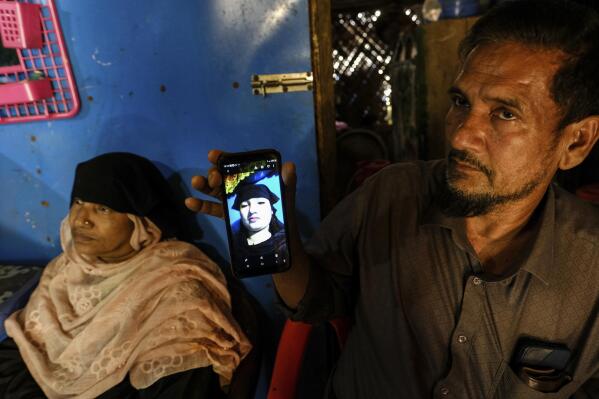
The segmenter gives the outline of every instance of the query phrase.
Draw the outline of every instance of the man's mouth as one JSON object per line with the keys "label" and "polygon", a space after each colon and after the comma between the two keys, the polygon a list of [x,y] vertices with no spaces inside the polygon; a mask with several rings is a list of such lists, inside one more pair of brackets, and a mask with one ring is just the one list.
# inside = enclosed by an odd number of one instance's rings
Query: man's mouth
{"label": "man's mouth", "polygon": [[470,171],[474,171],[481,172],[479,168],[473,165],[451,158],[451,162],[456,169],[467,172]]}
{"label": "man's mouth", "polygon": [[249,222],[251,222],[251,223],[255,222],[261,218],[258,217],[252,217],[248,218]]}

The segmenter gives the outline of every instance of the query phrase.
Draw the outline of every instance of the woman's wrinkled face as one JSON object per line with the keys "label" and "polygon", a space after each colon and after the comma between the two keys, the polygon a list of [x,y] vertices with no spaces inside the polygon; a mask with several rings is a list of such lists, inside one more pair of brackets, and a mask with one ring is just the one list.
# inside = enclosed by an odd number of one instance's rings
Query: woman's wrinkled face
{"label": "woman's wrinkled face", "polygon": [[135,252],[129,243],[134,227],[133,223],[125,213],[117,212],[106,206],[90,202],[86,202],[76,198],[69,212],[69,222],[75,247],[78,253],[90,257],[96,257],[106,262],[113,263],[124,260],[132,256]]}
{"label": "woman's wrinkled face", "polygon": [[260,197],[255,198],[251,198],[240,203],[239,211],[242,222],[246,229],[251,232],[257,232],[269,227],[273,214],[273,213],[270,201],[266,198]]}

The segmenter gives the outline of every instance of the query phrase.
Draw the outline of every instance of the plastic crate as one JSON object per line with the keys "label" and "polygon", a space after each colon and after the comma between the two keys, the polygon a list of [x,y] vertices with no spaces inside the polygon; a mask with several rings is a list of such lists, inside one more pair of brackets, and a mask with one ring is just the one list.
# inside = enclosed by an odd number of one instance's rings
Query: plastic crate
{"label": "plastic crate", "polygon": [[73,117],[79,110],[80,104],[55,6],[54,0],[0,0],[0,32],[4,48],[16,48],[19,60],[19,65],[0,67],[0,124]]}
{"label": "plastic crate", "polygon": [[21,3],[14,1],[5,1],[0,4],[0,28],[2,32],[2,42],[5,48],[40,48],[43,44],[42,39],[40,17],[40,5],[36,4]]}

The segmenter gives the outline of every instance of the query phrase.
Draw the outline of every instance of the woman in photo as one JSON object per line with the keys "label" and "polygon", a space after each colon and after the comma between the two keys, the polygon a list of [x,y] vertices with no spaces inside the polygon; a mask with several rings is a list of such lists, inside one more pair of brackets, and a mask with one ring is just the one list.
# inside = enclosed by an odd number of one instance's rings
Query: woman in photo
{"label": "woman in photo", "polygon": [[273,253],[283,261],[286,251],[286,245],[284,225],[276,216],[276,210],[273,205],[280,200],[265,184],[239,185],[235,191],[236,197],[231,209],[239,211],[240,221],[238,225],[234,226],[235,244],[238,255],[243,258],[243,264],[251,256],[259,256]]}

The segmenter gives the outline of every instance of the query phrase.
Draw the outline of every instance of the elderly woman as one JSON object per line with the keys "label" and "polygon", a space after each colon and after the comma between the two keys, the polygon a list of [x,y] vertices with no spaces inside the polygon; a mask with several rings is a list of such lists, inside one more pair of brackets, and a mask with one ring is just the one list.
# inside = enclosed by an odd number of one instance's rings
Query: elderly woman
{"label": "elderly woman", "polygon": [[[173,238],[176,231],[169,185],[153,164],[145,158],[126,153],[109,153],[77,165],[69,213],[61,225],[62,253],[45,268],[40,283],[24,309],[13,314],[5,322],[7,332],[17,345],[23,361],[37,384],[48,398],[138,397],[132,393],[138,392],[140,397],[217,397],[222,394],[217,385],[225,386],[230,382],[233,372],[250,349],[250,344],[231,314],[230,298],[224,277],[218,266],[196,247]],[[175,387],[178,376],[193,384],[183,389]]]}

